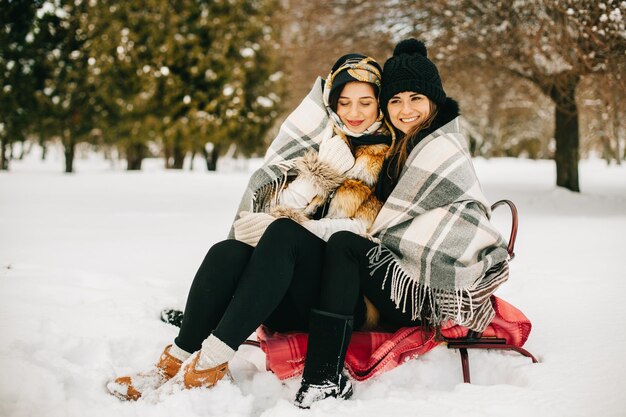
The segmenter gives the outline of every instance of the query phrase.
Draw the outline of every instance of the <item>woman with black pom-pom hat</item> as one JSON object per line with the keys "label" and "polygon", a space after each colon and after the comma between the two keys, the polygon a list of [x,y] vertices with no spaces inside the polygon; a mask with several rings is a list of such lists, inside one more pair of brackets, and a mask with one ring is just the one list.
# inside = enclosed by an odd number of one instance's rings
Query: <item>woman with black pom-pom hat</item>
{"label": "woman with black pom-pom hat", "polygon": [[504,239],[490,223],[490,205],[484,196],[473,167],[465,136],[460,129],[458,104],[446,95],[436,66],[428,58],[426,46],[421,41],[409,39],[400,42],[384,65],[379,104],[397,137],[390,157],[385,161],[376,190],[377,197],[385,203],[368,231],[368,237],[345,231],[333,234],[326,245],[320,305],[311,315],[308,346],[302,383],[294,401],[297,406],[307,408],[317,401],[330,397],[347,398],[352,395],[352,384],[342,370],[354,323],[359,321],[359,306],[367,301],[367,314],[376,311],[381,322],[390,327],[425,325],[437,327],[450,322],[481,333],[495,315],[489,297],[508,276],[507,250]]}

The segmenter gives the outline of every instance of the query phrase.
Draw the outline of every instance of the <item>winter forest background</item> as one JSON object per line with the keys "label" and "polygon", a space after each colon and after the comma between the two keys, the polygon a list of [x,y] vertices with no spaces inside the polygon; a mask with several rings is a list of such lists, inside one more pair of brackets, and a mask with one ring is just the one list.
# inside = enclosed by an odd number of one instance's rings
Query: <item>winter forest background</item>
{"label": "winter forest background", "polygon": [[[604,0],[353,0],[130,0],[0,0],[0,417],[221,416],[253,417],[332,416],[352,417],[409,416],[448,417],[626,417],[626,302],[626,266],[623,255],[626,215],[626,1]],[[495,294],[521,309],[534,325],[526,347],[541,363],[503,352],[470,352],[473,384],[463,384],[458,352],[443,345],[378,377],[355,385],[355,397],[348,401],[324,401],[307,412],[291,405],[300,379],[281,381],[265,369],[265,357],[257,348],[241,347],[232,364],[233,380],[225,380],[210,390],[165,391],[155,399],[124,404],[105,391],[107,380],[148,367],[177,334],[177,329],[158,320],[162,307],[183,308],[194,275],[209,246],[225,238],[246,184],[282,120],[299,103],[317,76],[325,76],[337,57],[348,52],[368,53],[383,63],[398,40],[412,36],[425,40],[432,60],[439,66],[447,93],[460,102],[478,177],[490,202],[510,198],[518,207],[520,224],[510,278]],[[494,211],[493,222],[508,238],[511,217],[505,208]]]}
{"label": "winter forest background", "polygon": [[74,172],[74,160],[82,151],[95,150],[111,160],[125,159],[128,170],[140,170],[145,157],[161,157],[166,168],[182,169],[185,157],[204,154],[208,170],[215,170],[218,155],[261,155],[285,115],[300,101],[317,76],[324,76],[338,55],[355,51],[371,55],[384,62],[399,39],[411,36],[426,40],[432,60],[439,65],[449,95],[459,100],[471,138],[473,155],[488,157],[507,156],[556,160],[557,184],[574,191],[579,191],[578,160],[593,155],[619,165],[626,158],[626,54],[625,1],[569,0],[486,1],[464,0],[413,1],[283,0],[174,1],[144,0],[121,2],[106,0],[64,0],[44,1],[0,0],[0,170],[10,170],[11,160],[23,158],[36,143],[45,149],[51,144],[63,144],[66,172]]}

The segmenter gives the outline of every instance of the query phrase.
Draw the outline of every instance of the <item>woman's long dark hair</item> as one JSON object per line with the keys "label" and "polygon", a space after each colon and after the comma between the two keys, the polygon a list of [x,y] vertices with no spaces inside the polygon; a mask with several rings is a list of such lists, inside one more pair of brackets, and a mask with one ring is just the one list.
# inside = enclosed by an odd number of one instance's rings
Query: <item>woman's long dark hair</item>
{"label": "woman's long dark hair", "polygon": [[[393,171],[393,178],[398,178],[407,159],[410,152],[408,144],[413,142],[420,132],[430,127],[437,116],[438,108],[436,104],[429,99],[430,107],[430,115],[420,124],[413,127],[410,131],[405,134],[393,126],[394,129],[398,138],[395,143],[395,145],[391,152],[393,162],[389,166]],[[417,143],[413,143],[414,146]]]}

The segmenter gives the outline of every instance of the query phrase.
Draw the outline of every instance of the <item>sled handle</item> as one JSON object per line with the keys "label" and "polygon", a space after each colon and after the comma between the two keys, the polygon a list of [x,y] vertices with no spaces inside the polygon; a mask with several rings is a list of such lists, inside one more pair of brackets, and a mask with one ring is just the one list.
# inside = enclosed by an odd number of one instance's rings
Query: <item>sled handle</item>
{"label": "sled handle", "polygon": [[509,261],[515,257],[514,249],[515,241],[517,233],[518,225],[518,214],[517,209],[513,202],[509,200],[499,200],[490,207],[492,211],[498,207],[505,204],[508,205],[511,211],[512,218],[511,227],[511,231],[508,244],[507,251],[509,255]]}

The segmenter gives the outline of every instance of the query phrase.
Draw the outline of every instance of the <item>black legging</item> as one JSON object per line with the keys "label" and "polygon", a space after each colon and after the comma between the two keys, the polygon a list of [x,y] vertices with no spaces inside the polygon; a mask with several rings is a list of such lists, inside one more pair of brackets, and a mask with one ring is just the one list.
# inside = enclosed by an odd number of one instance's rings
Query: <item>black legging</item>
{"label": "black legging", "polygon": [[189,293],[179,334],[175,341],[179,347],[189,352],[200,350],[202,341],[212,333],[221,340],[235,350],[262,323],[276,331],[307,330],[310,310],[318,305],[320,290],[320,278],[323,262],[325,242],[298,224],[289,219],[277,219],[268,227],[255,248],[235,240],[228,240],[217,243],[210,249],[196,274]]}
{"label": "black legging", "polygon": [[290,219],[277,219],[268,228],[255,248],[235,240],[228,240],[217,243],[210,249],[196,274],[189,293],[181,328],[175,344],[190,353],[200,349],[202,341],[212,333],[235,350],[261,323],[276,331],[308,330],[309,311],[314,307],[333,313],[354,316],[354,326],[357,330],[365,321],[364,295],[377,307],[385,323],[394,326],[409,326],[418,324],[411,320],[409,312],[404,313],[390,300],[390,283],[383,284],[387,266],[383,266],[370,276],[367,252],[377,244],[351,232],[336,232],[326,243]]}
{"label": "black legging", "polygon": [[347,231],[341,231],[332,235],[327,243],[325,253],[321,288],[320,309],[329,312],[342,315],[354,315],[354,328],[358,329],[363,323],[365,310],[363,296],[367,297],[377,308],[384,323],[394,327],[411,326],[416,326],[420,322],[411,320],[411,312],[396,308],[395,303],[390,299],[391,287],[389,278],[382,289],[382,285],[387,269],[387,265],[383,265],[371,276],[367,252],[378,245],[368,239]]}

